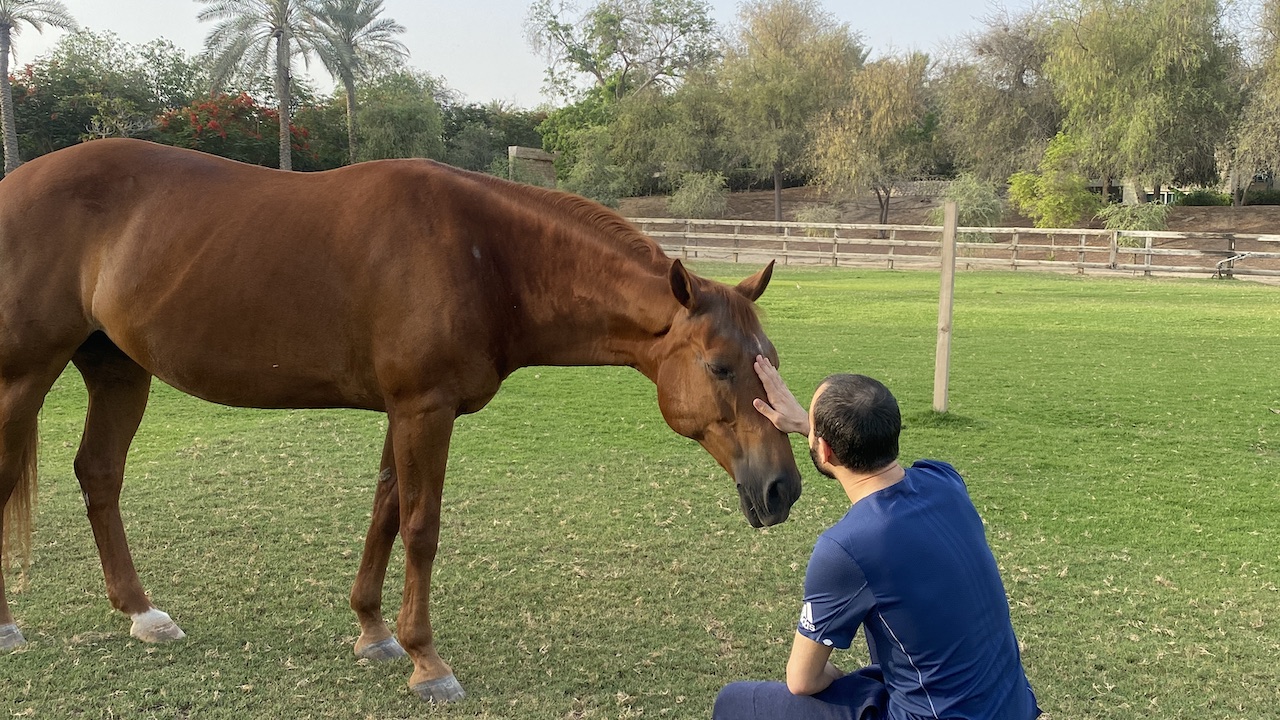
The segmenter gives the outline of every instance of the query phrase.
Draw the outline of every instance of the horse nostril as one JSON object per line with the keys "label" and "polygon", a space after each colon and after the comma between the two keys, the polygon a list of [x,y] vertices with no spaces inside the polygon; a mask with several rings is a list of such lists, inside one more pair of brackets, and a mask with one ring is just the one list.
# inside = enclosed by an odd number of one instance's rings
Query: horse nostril
{"label": "horse nostril", "polygon": [[777,478],[769,483],[764,496],[765,506],[769,511],[774,512],[783,509],[789,508],[791,504],[791,499],[787,490],[785,478]]}

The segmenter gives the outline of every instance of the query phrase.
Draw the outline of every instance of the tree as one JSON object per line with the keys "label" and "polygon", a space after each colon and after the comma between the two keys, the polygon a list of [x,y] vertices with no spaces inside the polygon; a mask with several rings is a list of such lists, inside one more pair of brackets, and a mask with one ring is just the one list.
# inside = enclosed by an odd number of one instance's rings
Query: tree
{"label": "tree", "polygon": [[543,53],[549,64],[547,72],[549,89],[565,97],[577,95],[577,77],[587,77],[595,88],[611,87],[617,98],[656,85],[671,88],[691,70],[704,66],[716,56],[715,25],[710,15],[710,5],[704,0],[601,0],[576,17],[570,16],[577,8],[563,0],[535,0],[525,20],[526,36],[534,52]]}
{"label": "tree", "polygon": [[427,74],[404,70],[380,77],[361,88],[360,149],[358,160],[416,157],[437,158],[443,157],[442,126],[442,115],[437,96],[442,87],[440,82]]}
{"label": "tree", "polygon": [[19,34],[23,25],[29,25],[38,32],[43,32],[44,25],[73,30],[77,25],[66,6],[59,0],[0,0],[0,113],[3,126],[3,147],[5,158],[4,171],[6,175],[21,164],[19,153],[9,61],[13,53],[12,36]]}
{"label": "tree", "polygon": [[64,35],[52,50],[25,67],[14,79],[14,110],[19,156],[30,158],[81,142],[87,138],[119,136],[153,139],[157,117],[165,111],[188,105],[207,85],[197,63],[167,41],[154,41],[138,47],[125,42],[113,33],[98,33],[82,30]]}
{"label": "tree", "polygon": [[985,18],[986,30],[965,40],[963,57],[944,63],[937,86],[941,138],[956,165],[982,179],[1004,183],[1013,172],[1034,168],[1049,140],[1056,134],[1063,114],[1043,70],[1052,36],[1050,20],[1041,12],[1033,9],[1017,15],[1002,10]]}
{"label": "tree", "polygon": [[1216,181],[1215,154],[1222,128],[1227,127],[1235,106],[1230,79],[1238,62],[1238,53],[1223,31],[1223,10],[1217,0],[1071,0],[1063,9],[1066,19],[1060,22],[1045,69],[1066,112],[1063,129],[1076,140],[1084,168],[1089,174],[1130,178],[1140,185],[1174,182]]}
{"label": "tree", "polygon": [[217,23],[206,39],[206,47],[212,61],[212,77],[215,87],[221,87],[236,73],[241,71],[260,72],[272,67],[274,93],[278,104],[279,132],[279,168],[285,170],[292,169],[292,149],[289,132],[291,111],[292,60],[296,54],[305,58],[315,47],[310,21],[310,4],[305,0],[198,0],[207,6],[198,14],[199,21],[213,21]]}
{"label": "tree", "polygon": [[927,173],[934,163],[934,136],[936,132],[936,115],[930,106],[927,89],[928,58],[919,52],[902,57],[889,57],[869,64],[851,80],[846,102],[820,124],[809,154],[818,182],[836,195],[851,196],[867,189],[875,191],[880,207],[880,223],[887,223],[891,193],[895,185]]}
{"label": "tree", "polygon": [[1244,76],[1242,87],[1244,92],[1242,114],[1233,133],[1231,145],[1226,153],[1231,161],[1230,186],[1234,205],[1242,203],[1245,190],[1256,173],[1276,174],[1280,169],[1280,0],[1266,0],[1261,9],[1261,16],[1254,41],[1257,60]]}
{"label": "tree", "polygon": [[1015,173],[1010,179],[1009,198],[1018,210],[1032,219],[1037,227],[1068,227],[1093,216],[1101,209],[1103,199],[1089,191],[1086,177],[1079,170],[1080,149],[1077,141],[1069,135],[1059,133],[1049,144],[1036,172],[1026,171]]}
{"label": "tree", "polygon": [[546,117],[545,113],[519,110],[497,101],[482,105],[474,103],[465,104],[449,103],[443,109],[443,125],[444,161],[454,166],[476,171],[507,175],[508,148],[513,145],[538,148],[542,147],[542,139],[536,128]]}
{"label": "tree", "polygon": [[408,54],[407,48],[394,36],[405,32],[405,28],[389,18],[380,17],[383,11],[383,0],[319,0],[313,14],[316,53],[333,77],[341,82],[344,89],[347,107],[349,156],[352,163],[356,161],[358,145],[356,80],[366,78],[373,72],[390,70],[398,66]]}
{"label": "tree", "polygon": [[846,24],[839,24],[813,0],[754,0],[741,6],[737,39],[728,49],[719,74],[726,94],[723,106],[727,139],[762,178],[772,177],[775,194],[775,220],[782,220],[781,195],[784,174],[799,164],[809,146],[817,119],[837,105],[850,77],[863,63],[867,54]]}

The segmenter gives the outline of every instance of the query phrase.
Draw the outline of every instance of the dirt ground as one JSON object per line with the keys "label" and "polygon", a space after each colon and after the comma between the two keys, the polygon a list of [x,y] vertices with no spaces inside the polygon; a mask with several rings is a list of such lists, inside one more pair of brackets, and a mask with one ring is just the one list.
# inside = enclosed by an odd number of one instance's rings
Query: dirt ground
{"label": "dirt ground", "polygon": [[[1196,231],[1253,234],[1280,234],[1280,206],[1249,206],[1240,208],[1224,207],[1171,207],[1168,230],[1182,232]],[[730,194],[726,219],[757,220],[771,221],[774,216],[772,191],[755,191]],[[892,224],[926,224],[928,211],[941,203],[940,198],[904,196],[892,198],[888,221]],[[619,209],[625,217],[672,217],[666,207],[666,196],[623,198]],[[879,209],[873,195],[845,204],[839,223],[879,223]],[[783,212],[785,220],[795,220],[795,212],[806,205],[824,202],[823,194],[812,188],[787,188],[783,192]],[[1032,227],[1031,220],[1010,212],[998,225],[1009,227]],[[1081,227],[1101,227],[1095,223]]]}

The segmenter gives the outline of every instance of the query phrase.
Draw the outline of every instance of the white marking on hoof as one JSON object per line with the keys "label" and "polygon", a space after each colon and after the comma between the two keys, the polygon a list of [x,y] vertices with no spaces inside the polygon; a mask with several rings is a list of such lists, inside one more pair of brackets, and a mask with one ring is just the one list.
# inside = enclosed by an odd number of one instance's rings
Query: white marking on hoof
{"label": "white marking on hoof", "polygon": [[360,658],[378,662],[393,660],[407,656],[406,652],[394,637],[390,637],[381,641],[361,647],[358,642],[354,653]]}
{"label": "white marking on hoof", "polygon": [[0,627],[0,650],[5,652],[13,650],[21,646],[26,642],[16,624],[7,624]]}
{"label": "white marking on hoof", "polygon": [[154,643],[179,640],[185,637],[185,633],[174,623],[168,614],[155,608],[151,608],[147,611],[132,616],[133,623],[130,631],[131,635],[142,641]]}
{"label": "white marking on hoof", "polygon": [[466,694],[453,674],[444,677],[419,683],[411,686],[411,690],[422,700],[434,703],[443,703],[456,702],[465,698]]}

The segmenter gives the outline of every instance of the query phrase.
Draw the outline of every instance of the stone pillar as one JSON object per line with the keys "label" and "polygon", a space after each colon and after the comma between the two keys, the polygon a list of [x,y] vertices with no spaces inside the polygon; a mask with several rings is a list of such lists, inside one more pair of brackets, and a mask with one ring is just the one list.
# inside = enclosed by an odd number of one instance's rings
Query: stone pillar
{"label": "stone pillar", "polygon": [[544,187],[555,188],[557,184],[554,162],[554,156],[540,149],[515,146],[509,146],[508,150],[509,168],[509,179],[515,181]]}

